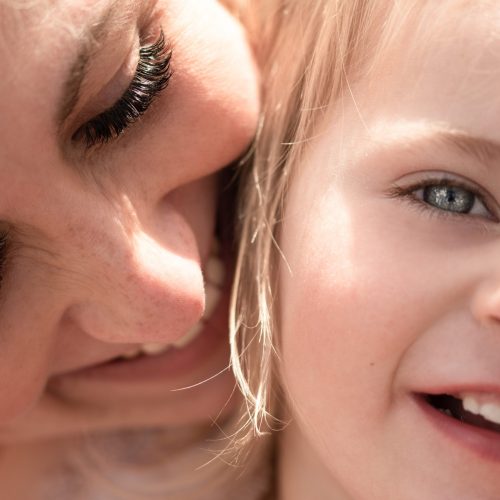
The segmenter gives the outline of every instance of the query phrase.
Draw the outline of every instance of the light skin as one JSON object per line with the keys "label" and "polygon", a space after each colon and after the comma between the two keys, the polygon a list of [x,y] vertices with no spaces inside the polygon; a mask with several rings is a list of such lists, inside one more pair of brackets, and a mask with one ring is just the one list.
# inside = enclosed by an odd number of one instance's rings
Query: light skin
{"label": "light skin", "polygon": [[[288,264],[280,269],[281,372],[289,402],[292,423],[284,432],[281,443],[281,499],[393,500],[495,500],[500,490],[500,440],[498,431],[487,433],[439,413],[422,395],[471,393],[500,403],[500,174],[498,170],[500,101],[498,97],[500,48],[498,4],[485,3],[477,10],[449,1],[437,16],[432,1],[422,11],[423,29],[415,33],[416,19],[403,27],[369,79],[352,83],[355,103],[347,97],[336,106],[318,138],[310,144],[304,161],[295,173],[288,196],[280,243]],[[459,214],[431,196],[444,187],[467,198],[468,208]],[[452,208],[465,207],[454,201]]]}
{"label": "light skin", "polygon": [[[84,1],[47,2],[22,13],[21,22],[3,24],[0,58],[4,72],[0,87],[0,219],[9,243],[2,281],[0,313],[0,443],[5,458],[10,445],[98,430],[209,423],[221,413],[235,385],[229,372],[225,298],[213,319],[204,318],[201,348],[164,358],[173,365],[155,378],[154,367],[139,376],[88,374],[89,367],[118,359],[144,342],[169,344],[183,337],[201,318],[205,306],[204,273],[214,235],[217,188],[216,172],[236,159],[246,149],[254,133],[259,105],[258,84],[252,56],[242,26],[215,0],[120,1],[100,0]],[[88,147],[76,132],[87,122],[119,101],[135,74],[140,46],[157,43],[162,30],[171,55],[172,78],[140,119],[106,144]],[[85,75],[72,110],[68,109],[68,82],[86,60]],[[209,382],[184,391],[173,392],[211,378]],[[1,7],[0,18],[11,11]]]}

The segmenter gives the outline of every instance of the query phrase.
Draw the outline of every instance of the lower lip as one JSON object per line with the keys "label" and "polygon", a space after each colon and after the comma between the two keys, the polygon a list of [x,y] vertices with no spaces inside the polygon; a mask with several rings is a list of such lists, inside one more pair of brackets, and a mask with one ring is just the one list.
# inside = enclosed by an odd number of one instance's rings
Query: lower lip
{"label": "lower lip", "polygon": [[228,297],[224,296],[213,315],[208,319],[199,335],[190,344],[180,349],[171,346],[165,353],[153,356],[143,355],[133,359],[116,360],[82,369],[55,377],[53,383],[73,380],[93,382],[106,382],[131,384],[144,382],[161,383],[167,380],[176,380],[188,374],[197,373],[222,351],[228,353],[227,311]]}
{"label": "lower lip", "polygon": [[492,462],[500,463],[500,434],[495,432],[479,428],[466,423],[461,422],[438,411],[425,401],[423,397],[416,395],[415,398],[418,406],[424,414],[428,421],[442,434],[460,446],[469,450],[475,454],[478,458]]}

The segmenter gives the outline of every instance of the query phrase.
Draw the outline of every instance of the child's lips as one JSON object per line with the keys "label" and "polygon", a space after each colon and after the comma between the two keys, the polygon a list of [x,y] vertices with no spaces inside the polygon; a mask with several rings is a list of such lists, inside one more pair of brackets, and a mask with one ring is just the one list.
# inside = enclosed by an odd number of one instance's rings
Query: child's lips
{"label": "child's lips", "polygon": [[481,383],[483,384],[464,384],[461,386],[453,386],[435,388],[424,390],[412,391],[429,399],[446,396],[455,400],[462,406],[463,410],[476,415],[479,415],[497,424],[500,424],[500,388],[493,384]]}
{"label": "child's lips", "polygon": [[475,427],[496,432],[500,432],[500,402],[495,395],[479,393],[467,393],[463,398],[462,394],[448,395],[450,394],[431,395],[423,395],[424,400],[435,409],[450,417],[467,424]]}
{"label": "child's lips", "polygon": [[[476,385],[475,387],[452,388],[417,392],[413,394],[418,405],[436,429],[449,439],[460,445],[463,449],[467,449],[482,459],[496,463],[500,462],[500,425],[497,413],[500,409],[500,391],[497,387]],[[477,410],[472,413],[471,408]],[[482,414],[487,413],[487,418]]]}

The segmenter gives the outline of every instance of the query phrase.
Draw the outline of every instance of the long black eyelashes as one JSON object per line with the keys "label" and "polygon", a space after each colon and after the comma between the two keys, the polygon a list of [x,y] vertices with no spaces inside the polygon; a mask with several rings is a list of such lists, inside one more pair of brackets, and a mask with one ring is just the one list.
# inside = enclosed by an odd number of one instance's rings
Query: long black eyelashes
{"label": "long black eyelashes", "polygon": [[127,127],[139,119],[147,110],[157,95],[168,86],[172,74],[171,65],[172,51],[167,47],[163,32],[161,32],[158,40],[153,44],[141,48],[139,54],[139,60],[135,75],[128,88],[118,102],[109,109],[101,113],[78,129],[71,139],[83,142],[88,150],[98,144],[105,144],[122,134]]}

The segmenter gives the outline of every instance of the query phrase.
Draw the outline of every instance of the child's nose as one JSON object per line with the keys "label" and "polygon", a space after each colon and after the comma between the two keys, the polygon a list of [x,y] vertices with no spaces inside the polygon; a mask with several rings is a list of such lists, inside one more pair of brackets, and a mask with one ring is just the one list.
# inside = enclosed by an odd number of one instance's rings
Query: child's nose
{"label": "child's nose", "polygon": [[[132,234],[123,235],[119,245],[120,250],[110,254],[98,250],[90,260],[87,267],[91,281],[90,287],[78,295],[78,300],[74,301],[67,312],[83,331],[99,340],[116,343],[173,342],[183,336],[202,316],[204,305],[204,291],[202,275],[198,260],[183,253],[166,247],[145,233],[140,231]],[[191,245],[195,245],[193,237]]]}
{"label": "child's nose", "polygon": [[483,281],[476,291],[472,303],[472,313],[479,323],[486,326],[500,326],[500,275],[495,276],[491,276],[487,279]]}

